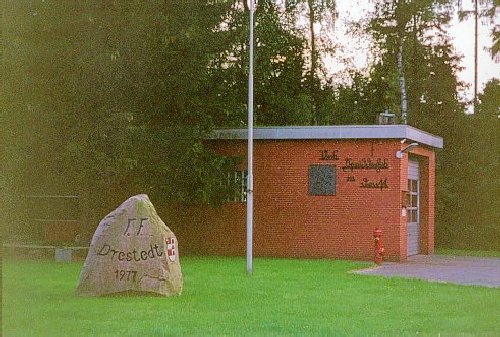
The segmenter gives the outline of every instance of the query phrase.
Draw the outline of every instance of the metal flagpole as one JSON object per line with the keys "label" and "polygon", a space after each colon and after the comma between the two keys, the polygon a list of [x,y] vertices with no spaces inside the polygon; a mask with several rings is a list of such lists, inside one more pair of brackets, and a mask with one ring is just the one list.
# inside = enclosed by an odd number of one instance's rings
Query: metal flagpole
{"label": "metal flagpole", "polygon": [[253,233],[253,55],[254,43],[253,39],[254,17],[254,0],[250,0],[249,12],[250,16],[249,31],[249,63],[248,86],[248,152],[247,156],[248,161],[247,166],[247,231],[246,256],[246,266],[248,275],[252,273],[252,255]]}
{"label": "metal flagpole", "polygon": [[477,113],[478,100],[478,0],[474,0],[474,23],[475,27],[474,34],[474,88],[473,107],[474,111],[472,112]]}

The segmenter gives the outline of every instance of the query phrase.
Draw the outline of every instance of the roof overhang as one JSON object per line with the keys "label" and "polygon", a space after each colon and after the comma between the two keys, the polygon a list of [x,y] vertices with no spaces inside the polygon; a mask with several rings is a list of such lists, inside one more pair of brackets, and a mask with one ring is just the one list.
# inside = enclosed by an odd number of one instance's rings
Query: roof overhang
{"label": "roof overhang", "polygon": [[[255,140],[305,140],[334,139],[338,140],[357,139],[405,139],[436,148],[443,148],[443,139],[439,137],[410,126],[404,125],[358,125],[354,126],[298,126],[276,127],[260,127],[254,128],[253,134]],[[221,140],[247,140],[248,129],[216,129],[208,139]]]}

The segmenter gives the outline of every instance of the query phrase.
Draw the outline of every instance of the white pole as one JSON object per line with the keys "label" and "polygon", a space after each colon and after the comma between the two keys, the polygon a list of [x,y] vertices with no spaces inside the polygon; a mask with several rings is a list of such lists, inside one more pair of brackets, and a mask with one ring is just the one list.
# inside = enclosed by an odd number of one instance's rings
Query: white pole
{"label": "white pole", "polygon": [[247,180],[247,232],[246,255],[246,266],[248,275],[252,273],[252,255],[253,233],[253,46],[254,8],[254,0],[250,0],[249,12],[250,16],[249,33],[249,64],[248,87],[248,152],[247,156],[248,158],[247,169],[248,173]]}
{"label": "white pole", "polygon": [[474,0],[474,23],[475,27],[474,34],[474,88],[473,107],[474,111],[472,112],[477,113],[478,100],[478,0]]}

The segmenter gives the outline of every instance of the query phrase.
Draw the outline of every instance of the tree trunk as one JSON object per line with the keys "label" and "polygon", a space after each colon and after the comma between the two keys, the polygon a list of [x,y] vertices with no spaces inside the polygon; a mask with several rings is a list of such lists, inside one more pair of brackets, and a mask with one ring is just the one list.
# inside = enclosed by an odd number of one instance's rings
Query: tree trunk
{"label": "tree trunk", "polygon": [[401,120],[402,124],[407,124],[407,100],[405,80],[403,69],[403,42],[404,41],[400,40],[398,53],[397,54],[397,64],[399,77],[399,81],[401,94]]}
{"label": "tree trunk", "polygon": [[315,85],[314,87],[315,79],[315,75],[317,68],[317,56],[315,40],[314,24],[315,20],[315,13],[313,0],[308,0],[307,2],[309,9],[309,19],[310,39],[311,43],[310,48],[311,48],[310,53],[311,62],[309,78],[310,93],[310,97],[312,101],[311,108],[311,115],[313,120],[313,124],[317,124],[317,117],[315,112],[316,108],[316,100],[314,99],[315,95]]}

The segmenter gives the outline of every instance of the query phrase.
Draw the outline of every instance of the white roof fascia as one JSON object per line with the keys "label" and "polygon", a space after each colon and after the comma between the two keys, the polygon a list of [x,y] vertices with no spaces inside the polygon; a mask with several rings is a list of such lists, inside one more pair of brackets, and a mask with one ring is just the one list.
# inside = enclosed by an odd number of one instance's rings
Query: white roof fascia
{"label": "white roof fascia", "polygon": [[[275,127],[256,127],[253,132],[255,140],[297,140],[320,139],[404,139],[413,141],[436,148],[443,148],[443,139],[439,137],[407,125],[360,125],[358,126],[297,126]],[[210,139],[228,140],[232,139],[239,140],[246,140],[248,131],[245,127],[245,129],[218,129],[214,130]]]}

